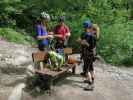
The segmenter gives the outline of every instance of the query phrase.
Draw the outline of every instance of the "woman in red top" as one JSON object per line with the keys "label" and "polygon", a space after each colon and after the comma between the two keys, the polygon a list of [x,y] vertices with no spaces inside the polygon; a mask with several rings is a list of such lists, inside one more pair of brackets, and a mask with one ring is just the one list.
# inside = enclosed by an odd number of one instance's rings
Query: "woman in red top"
{"label": "woman in red top", "polygon": [[61,16],[59,19],[59,24],[55,26],[54,31],[54,35],[55,33],[54,37],[55,36],[57,41],[56,44],[55,48],[62,48],[68,44],[66,43],[68,40],[71,34],[70,33],[69,27],[66,25],[65,26],[64,20],[65,20],[64,16]]}

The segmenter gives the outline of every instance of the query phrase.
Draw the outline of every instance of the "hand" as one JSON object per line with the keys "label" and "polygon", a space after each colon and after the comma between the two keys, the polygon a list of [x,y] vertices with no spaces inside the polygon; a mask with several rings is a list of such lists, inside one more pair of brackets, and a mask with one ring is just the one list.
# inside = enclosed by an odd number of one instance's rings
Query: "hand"
{"label": "hand", "polygon": [[82,45],[86,45],[86,41],[84,40],[82,40],[81,43]]}
{"label": "hand", "polygon": [[48,35],[48,38],[54,38],[54,36],[52,35]]}
{"label": "hand", "polygon": [[52,32],[47,33],[50,35],[51,35],[55,34]]}
{"label": "hand", "polygon": [[81,44],[89,47],[89,45],[86,40],[82,40],[81,43]]}
{"label": "hand", "polygon": [[66,37],[70,37],[71,35],[71,33],[67,33],[66,36]]}
{"label": "hand", "polygon": [[54,35],[54,37],[61,38],[63,36],[61,35]]}

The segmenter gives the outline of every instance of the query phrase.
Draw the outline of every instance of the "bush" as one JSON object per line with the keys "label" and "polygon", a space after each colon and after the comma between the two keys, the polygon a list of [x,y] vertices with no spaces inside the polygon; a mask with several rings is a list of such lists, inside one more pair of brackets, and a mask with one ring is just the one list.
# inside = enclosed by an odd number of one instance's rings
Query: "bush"
{"label": "bush", "polygon": [[99,42],[98,47],[97,49],[99,54],[104,57],[104,58],[108,63],[117,64],[133,64],[130,62],[133,62],[132,55],[133,57],[133,43],[132,39],[133,41],[133,36],[132,32],[133,32],[132,28],[133,22],[128,22],[126,23],[118,23],[111,25],[102,25],[101,28],[101,40]]}
{"label": "bush", "polygon": [[[103,57],[107,63],[119,65],[123,64],[128,65],[132,65],[133,59],[133,33],[132,27],[133,25],[133,21],[127,22],[119,21],[115,20],[117,21],[113,24],[102,24],[100,25],[101,31],[101,37],[97,45],[97,53]],[[77,49],[78,52],[80,48],[80,47],[76,40],[80,35],[83,31],[82,28],[82,24],[83,20],[81,19],[76,22],[74,21],[72,24],[71,22],[67,22],[71,29],[72,29],[71,34],[72,32],[72,35],[70,39],[69,44],[70,46]],[[83,19],[85,19],[84,17]],[[119,18],[118,20],[120,20]]]}
{"label": "bush", "polygon": [[33,42],[33,40],[30,36],[22,34],[22,33],[17,32],[13,29],[9,28],[0,28],[0,37],[2,37],[2,38],[11,42],[19,43],[26,44]]}

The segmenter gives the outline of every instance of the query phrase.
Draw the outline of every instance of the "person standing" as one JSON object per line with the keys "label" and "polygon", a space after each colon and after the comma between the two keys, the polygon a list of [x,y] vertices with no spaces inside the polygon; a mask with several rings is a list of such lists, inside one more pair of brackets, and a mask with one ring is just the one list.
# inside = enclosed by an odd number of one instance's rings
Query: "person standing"
{"label": "person standing", "polygon": [[53,38],[53,36],[48,34],[46,27],[46,25],[49,19],[50,18],[48,14],[42,13],[41,12],[41,16],[39,20],[38,19],[35,27],[36,33],[36,37],[38,42],[38,46],[39,50],[44,51],[45,49],[46,47],[47,49],[48,44],[48,40],[49,38]]}
{"label": "person standing", "polygon": [[[100,29],[98,25],[97,24],[93,24],[92,27],[91,33],[94,35],[97,41],[98,42],[100,38]],[[94,50],[95,60],[97,57],[96,48],[95,46]]]}
{"label": "person standing", "polygon": [[[78,41],[81,45],[80,53],[81,59],[82,61],[84,54],[83,49],[84,51],[84,45],[81,44],[82,39],[84,39],[86,31],[86,27],[88,27],[88,31],[91,32],[92,25],[91,21],[88,20],[84,22],[83,25],[84,31],[78,39]],[[79,73],[82,74],[80,75],[86,77],[86,72],[85,63],[83,66],[83,72]]]}
{"label": "person standing", "polygon": [[100,38],[100,27],[96,24],[91,25],[93,26],[92,31],[95,36],[97,40],[97,42]]}
{"label": "person standing", "polygon": [[69,27],[63,22],[65,22],[65,18],[66,17],[63,16],[59,17],[58,23],[59,22],[54,28],[54,35],[56,38],[56,43],[55,48],[58,48],[56,49],[61,48],[62,48],[68,45],[67,44],[67,43],[70,36],[71,35]]}
{"label": "person standing", "polygon": [[91,33],[92,31],[92,25],[90,21],[85,21],[83,24],[84,29],[84,33],[82,34],[80,42],[82,46],[82,50],[81,53],[82,51],[82,56],[84,63],[83,73],[86,77],[86,80],[83,82],[88,83],[88,86],[83,89],[88,90],[92,90],[94,87],[94,73],[95,75],[93,63],[94,61],[94,50],[93,50],[96,46],[96,40],[95,36]]}

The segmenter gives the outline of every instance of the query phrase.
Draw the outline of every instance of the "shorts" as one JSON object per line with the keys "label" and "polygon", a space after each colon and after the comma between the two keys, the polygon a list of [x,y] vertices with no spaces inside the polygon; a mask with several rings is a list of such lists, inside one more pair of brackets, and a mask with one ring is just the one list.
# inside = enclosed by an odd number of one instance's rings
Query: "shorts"
{"label": "shorts", "polygon": [[88,48],[82,48],[82,56],[84,63],[83,72],[87,73],[91,71],[94,71],[94,66],[93,65],[94,59],[94,55],[93,50],[89,50]]}

